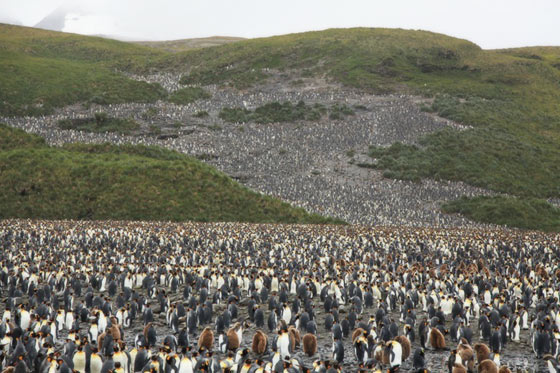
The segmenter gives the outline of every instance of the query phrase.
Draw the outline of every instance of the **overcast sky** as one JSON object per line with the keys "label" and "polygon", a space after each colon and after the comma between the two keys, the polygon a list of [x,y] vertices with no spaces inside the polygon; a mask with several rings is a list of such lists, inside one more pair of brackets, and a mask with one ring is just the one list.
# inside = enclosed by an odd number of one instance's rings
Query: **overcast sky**
{"label": "overcast sky", "polygon": [[470,40],[485,48],[500,48],[535,45],[560,45],[560,0],[333,0],[71,0],[0,0],[0,22],[19,23],[31,27],[61,6],[70,9],[64,31],[88,34],[114,35],[135,40],[168,40],[219,35],[225,36],[258,37],[338,27],[384,27],[428,30]]}

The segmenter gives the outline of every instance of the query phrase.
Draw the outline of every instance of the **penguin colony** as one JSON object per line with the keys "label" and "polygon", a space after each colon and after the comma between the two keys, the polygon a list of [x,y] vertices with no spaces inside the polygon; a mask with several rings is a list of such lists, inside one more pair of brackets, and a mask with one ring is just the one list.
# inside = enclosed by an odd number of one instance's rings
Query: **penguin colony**
{"label": "penguin colony", "polygon": [[[61,108],[53,115],[37,117],[0,117],[0,122],[42,136],[48,144],[58,146],[67,143],[97,143],[157,145],[202,159],[256,191],[280,198],[309,211],[342,219],[352,224],[399,225],[455,227],[472,227],[481,225],[458,215],[441,213],[438,207],[440,202],[467,196],[487,195],[488,191],[461,183],[436,181],[427,179],[420,183],[401,182],[390,179],[378,179],[372,172],[349,163],[347,153],[351,148],[356,151],[356,163],[372,161],[359,155],[371,145],[388,146],[394,142],[415,143],[423,136],[448,126],[461,130],[467,127],[423,113],[416,103],[418,97],[402,95],[373,95],[351,89],[345,89],[338,84],[323,81],[300,87],[294,87],[291,79],[285,79],[285,72],[268,71],[270,78],[242,91],[212,85],[203,87],[213,97],[184,105],[171,105],[165,101],[154,103],[128,103],[104,105],[73,105]],[[302,100],[308,105],[320,104],[329,107],[337,104],[358,105],[365,109],[355,110],[355,115],[335,121],[328,119],[313,123],[298,121],[281,125],[247,123],[240,125],[224,122],[218,115],[221,109],[247,106],[254,108],[275,102],[290,102],[294,105]],[[63,119],[90,118],[100,111],[107,113],[109,117],[126,119],[132,118],[143,126],[156,125],[163,129],[163,138],[145,133],[131,136],[111,132],[97,133],[59,129],[57,123]],[[165,87],[179,87],[180,74],[157,73],[149,76],[133,78],[160,84]],[[196,117],[195,113],[205,111],[210,115],[202,119]],[[177,123],[186,124],[180,129],[175,128]],[[143,118],[149,112],[150,120]]]}
{"label": "penguin colony", "polygon": [[0,222],[0,315],[0,361],[2,372],[75,373],[302,372],[560,372],[559,236],[513,231],[397,229],[333,226],[297,226],[233,224],[193,224],[88,222],[5,221]]}

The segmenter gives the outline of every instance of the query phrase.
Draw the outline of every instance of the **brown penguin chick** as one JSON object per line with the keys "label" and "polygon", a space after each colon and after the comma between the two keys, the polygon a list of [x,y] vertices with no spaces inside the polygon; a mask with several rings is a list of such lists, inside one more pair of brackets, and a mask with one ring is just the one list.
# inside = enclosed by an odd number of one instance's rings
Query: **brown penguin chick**
{"label": "brown penguin chick", "polygon": [[383,363],[382,358],[383,360],[383,347],[380,342],[374,350],[374,358],[375,360]]}
{"label": "brown penguin chick", "polygon": [[457,349],[457,353],[461,358],[464,364],[466,364],[467,368],[472,371],[474,368],[474,351],[473,349],[465,338],[461,338],[461,342],[458,344]]}
{"label": "brown penguin chick", "polygon": [[401,344],[402,350],[402,359],[403,363],[410,355],[411,351],[411,346],[410,342],[406,336],[402,335],[395,337],[395,340]]}
{"label": "brown penguin chick", "polygon": [[144,326],[143,333],[144,336],[146,341],[148,341],[148,332],[153,323],[151,322],[148,323]]}
{"label": "brown penguin chick", "polygon": [[206,350],[211,351],[213,346],[214,340],[214,334],[210,327],[206,327],[202,332],[199,337],[198,342],[198,348],[204,347]]}
{"label": "brown penguin chick", "polygon": [[292,353],[294,352],[296,340],[295,341],[295,336],[293,332],[291,332],[288,330],[287,334],[290,342],[289,343],[290,349],[289,347],[289,352]]}
{"label": "brown penguin chick", "polygon": [[316,336],[310,333],[303,335],[303,341],[302,339],[304,353],[308,356],[311,357],[315,355],[317,351],[317,340]]}
{"label": "brown penguin chick", "polygon": [[112,335],[113,339],[116,341],[118,341],[122,339],[121,333],[120,329],[116,323],[115,323],[111,325],[107,332]]}
{"label": "brown penguin chick", "polygon": [[434,327],[435,328],[432,328],[429,334],[429,343],[431,347],[437,350],[441,350],[446,348],[445,338],[444,337],[440,330]]}
{"label": "brown penguin chick", "polygon": [[476,343],[474,346],[474,350],[476,354],[478,364],[482,363],[481,362],[490,358],[490,350],[488,346],[486,344],[482,343]]}
{"label": "brown penguin chick", "polygon": [[352,342],[354,343],[355,340],[366,332],[365,330],[361,328],[358,328],[354,330],[352,334]]}
{"label": "brown penguin chick", "polygon": [[252,350],[255,354],[260,355],[264,354],[266,352],[267,348],[267,342],[268,338],[266,334],[260,330],[257,330],[252,340]]}
{"label": "brown penguin chick", "polygon": [[487,359],[478,364],[478,373],[498,373],[498,368],[494,362],[495,361],[489,360],[491,359]]}
{"label": "brown penguin chick", "polygon": [[2,372],[3,373],[13,373],[15,369],[15,366],[9,366],[5,368]]}
{"label": "brown penguin chick", "polygon": [[374,359],[378,361],[387,366],[390,362],[390,353],[383,342],[380,342],[376,347],[374,351]]}
{"label": "brown penguin chick", "polygon": [[242,327],[240,323],[238,321],[237,323],[233,325],[233,327],[228,330],[226,334],[228,339],[227,348],[229,350],[236,351],[239,347],[241,342],[237,333],[238,330]]}
{"label": "brown penguin chick", "polygon": [[98,350],[101,351],[102,351],[103,343],[103,341],[105,337],[107,334],[105,331],[104,333],[100,334],[97,339]]}
{"label": "brown penguin chick", "polygon": [[294,349],[300,346],[301,340],[300,334],[299,330],[292,326],[291,325],[288,329],[288,333],[290,334],[290,339],[292,343],[292,345]]}
{"label": "brown penguin chick", "polygon": [[507,366],[503,365],[499,368],[498,373],[512,373],[510,369]]}
{"label": "brown penguin chick", "polygon": [[454,365],[452,369],[452,373],[467,373],[467,368],[463,365],[459,363],[454,363]]}
{"label": "brown penguin chick", "polygon": [[473,349],[465,338],[461,338],[461,339],[457,347],[457,352],[461,357],[463,361],[468,360],[469,360],[474,357],[474,351]]}

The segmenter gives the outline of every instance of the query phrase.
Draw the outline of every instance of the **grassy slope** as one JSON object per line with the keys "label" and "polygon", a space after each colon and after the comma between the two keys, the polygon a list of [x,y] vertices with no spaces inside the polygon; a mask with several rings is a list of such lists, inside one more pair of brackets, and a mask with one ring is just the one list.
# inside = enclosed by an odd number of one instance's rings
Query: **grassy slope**
{"label": "grassy slope", "polygon": [[462,198],[458,200],[449,202],[442,207],[444,211],[452,213],[460,213],[474,220],[489,223],[501,224],[528,229],[538,229],[548,231],[560,231],[560,209],[550,205],[544,201],[537,199],[525,198],[527,199],[509,198],[501,196],[491,197],[482,196],[471,198]]}
{"label": "grassy slope", "polygon": [[[474,128],[463,132],[447,130],[426,136],[418,147],[394,146],[388,149],[375,149],[373,154],[378,160],[377,166],[386,170],[386,176],[408,179],[428,178],[458,180],[528,199],[560,197],[560,48],[540,47],[505,50],[483,50],[471,42],[429,32],[362,28],[363,29],[330,30],[243,41],[235,44],[184,53],[166,63],[192,67],[185,80],[195,83],[216,83],[245,87],[266,78],[268,68],[294,71],[304,76],[323,76],[346,85],[374,92],[400,92],[416,94],[435,99],[434,105],[424,108]],[[508,199],[496,200],[498,204]]]}
{"label": "grassy slope", "polygon": [[165,97],[165,92],[160,86],[131,80],[115,70],[141,71],[153,59],[157,58],[161,54],[149,48],[102,38],[90,37],[0,24],[0,49],[2,58],[0,58],[0,115],[42,114],[51,112],[53,108],[83,101],[90,101],[99,103],[150,102]]}
{"label": "grassy slope", "polygon": [[295,208],[278,200],[251,191],[232,180],[224,174],[198,161],[175,152],[153,147],[73,144],[61,149],[46,146],[43,139],[0,124],[0,208],[0,218],[90,219],[231,221],[299,223],[331,223],[336,221],[307,213],[303,209]]}
{"label": "grassy slope", "polygon": [[193,82],[206,83],[225,83],[243,86],[267,77],[263,68],[296,69],[304,75],[323,74],[349,85],[384,92],[391,91],[401,86],[402,81],[409,79],[404,75],[418,69],[414,66],[417,62],[426,66],[433,64],[451,65],[453,60],[440,62],[439,51],[453,50],[461,56],[471,56],[480,52],[480,48],[473,44],[465,41],[427,32],[417,32],[389,29],[334,29],[330,30],[248,40],[218,47],[197,50],[171,56],[165,62],[165,66],[192,67],[190,76]]}

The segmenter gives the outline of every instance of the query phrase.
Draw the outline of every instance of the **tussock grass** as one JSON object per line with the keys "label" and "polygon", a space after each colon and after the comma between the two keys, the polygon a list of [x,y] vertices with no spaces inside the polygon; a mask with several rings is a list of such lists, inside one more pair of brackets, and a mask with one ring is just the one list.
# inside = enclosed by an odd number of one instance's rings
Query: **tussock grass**
{"label": "tussock grass", "polygon": [[97,112],[93,118],[62,119],[57,123],[59,128],[67,130],[74,130],[97,133],[112,132],[116,132],[122,134],[129,134],[140,128],[140,124],[130,118],[118,118],[108,117],[106,113],[102,112]]}
{"label": "tussock grass", "polygon": [[486,197],[482,196],[473,198],[463,198],[448,203],[443,206],[443,211],[451,213],[460,213],[474,220],[484,222],[504,225],[526,229],[536,229],[548,231],[560,231],[560,210],[541,199],[505,197],[501,196],[493,197]]}
{"label": "tussock grass", "polygon": [[206,99],[211,97],[211,95],[200,87],[187,87],[178,90],[169,95],[168,101],[182,105],[188,104],[196,101],[200,99]]}

